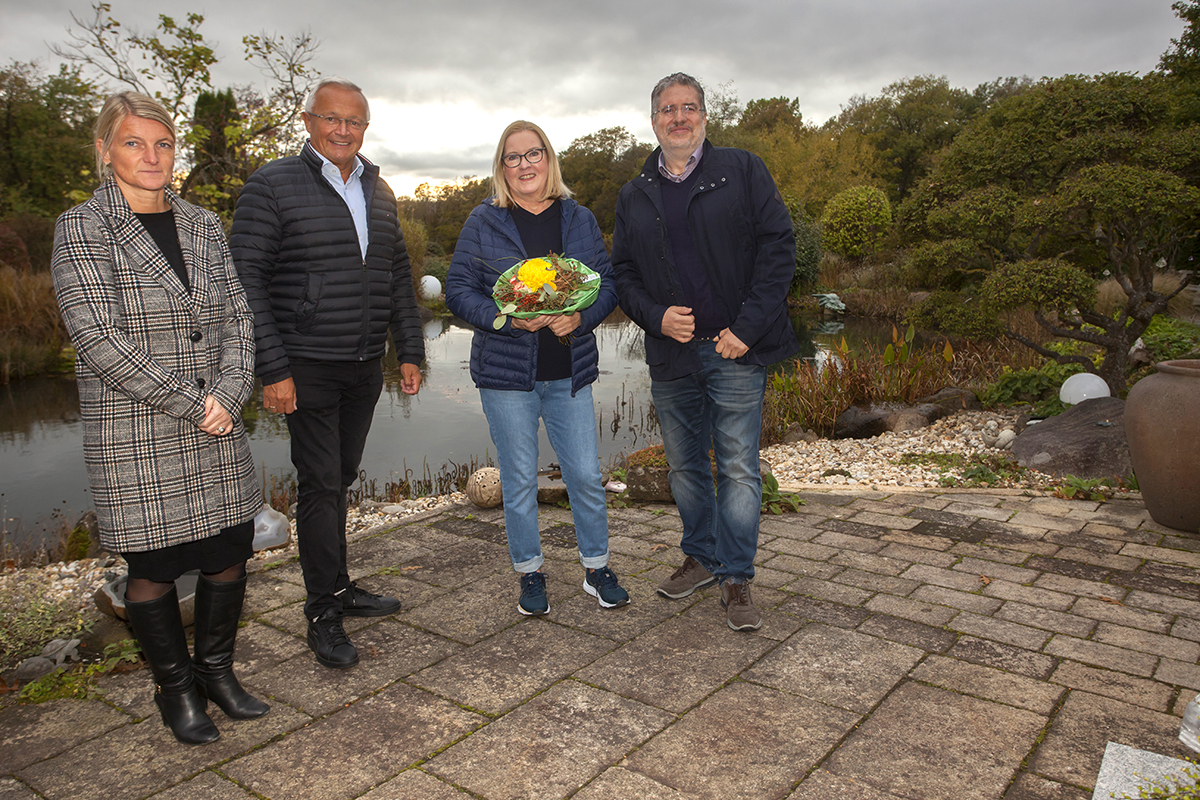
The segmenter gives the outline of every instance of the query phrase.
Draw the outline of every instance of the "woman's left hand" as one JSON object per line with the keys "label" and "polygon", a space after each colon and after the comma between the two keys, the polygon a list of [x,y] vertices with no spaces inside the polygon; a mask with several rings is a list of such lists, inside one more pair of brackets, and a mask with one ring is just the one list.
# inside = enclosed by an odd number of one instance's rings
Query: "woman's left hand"
{"label": "woman's left hand", "polygon": [[200,426],[201,430],[211,435],[222,436],[231,432],[233,428],[233,422],[230,415],[211,394],[205,397],[205,417]]}
{"label": "woman's left hand", "polygon": [[556,315],[550,323],[549,326],[552,333],[559,337],[566,336],[570,334],[580,327],[581,323],[581,317],[578,311],[568,315]]}

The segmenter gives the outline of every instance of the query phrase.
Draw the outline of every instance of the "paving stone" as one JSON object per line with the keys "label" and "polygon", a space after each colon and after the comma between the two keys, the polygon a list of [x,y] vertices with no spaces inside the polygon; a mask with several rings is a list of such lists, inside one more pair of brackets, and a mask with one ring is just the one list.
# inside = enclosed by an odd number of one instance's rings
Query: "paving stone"
{"label": "paving stone", "polygon": [[1008,601],[993,615],[995,618],[1065,634],[1079,638],[1087,638],[1098,624],[1093,620],[1083,618],[1070,614],[1012,601]]}
{"label": "paving stone", "polygon": [[361,796],[358,800],[412,800],[417,797],[423,800],[469,800],[469,795],[427,773],[412,767]]}
{"label": "paving stone", "polygon": [[1046,716],[1052,712],[1064,690],[1026,677],[955,659],[932,655],[916,667],[910,674],[913,679],[951,690],[1025,709]]}
{"label": "paving stone", "polygon": [[1143,677],[1153,676],[1158,659],[1153,656],[1097,642],[1056,634],[1046,645],[1044,650],[1047,654],[1078,661],[1087,664]]}
{"label": "paving stone", "polygon": [[1015,601],[1028,606],[1037,606],[1053,610],[1062,611],[1068,610],[1076,600],[1074,596],[1029,586],[1000,579],[996,579],[989,582],[983,589],[983,594],[1009,601]]}
{"label": "paving stone", "polygon": [[1121,555],[1129,556],[1135,559],[1141,559],[1196,568],[1200,568],[1200,553],[1156,547],[1133,543],[1128,543],[1120,551]]}
{"label": "paving stone", "polygon": [[802,577],[782,587],[788,592],[851,606],[861,605],[875,592],[836,582],[825,581],[814,578]]}
{"label": "paving stone", "polygon": [[1200,602],[1139,590],[1130,591],[1124,599],[1125,604],[1129,606],[1185,616],[1195,619],[1200,619]]}
{"label": "paving stone", "polygon": [[1163,537],[1159,534],[1147,531],[1135,530],[1129,530],[1127,519],[1109,518],[1102,517],[1085,525],[1079,534],[1121,542],[1134,542],[1149,545],[1158,544]]}
{"label": "paving stone", "polygon": [[[1058,552],[1060,546],[1039,539],[1005,533],[994,532],[988,534],[983,544],[989,548],[1017,551],[1024,553],[1031,553],[1046,556],[1052,556]],[[993,557],[991,560],[1004,560]],[[1015,560],[1010,563],[1021,563]]]}
{"label": "paving stone", "polygon": [[[1035,568],[1026,568],[974,558],[964,558],[952,569],[975,575],[983,575],[994,580],[998,579],[1020,584],[1030,584],[1039,576]],[[1031,560],[1038,557],[1034,556],[1029,559]]]}
{"label": "paving stone", "polygon": [[381,571],[422,557],[427,558],[432,555],[430,550],[394,537],[381,535],[366,538],[356,542],[348,547],[346,565],[350,579],[356,581],[363,580],[364,588],[369,588],[371,581],[364,579]]}
{"label": "paving stone", "polygon": [[848,568],[833,578],[834,582],[857,587],[872,593],[881,591],[896,595],[907,595],[918,587],[920,583],[914,580],[908,580],[852,568]]}
{"label": "paving stone", "polygon": [[937,604],[985,615],[990,615],[1002,605],[1002,601],[997,599],[937,586],[926,585],[920,587],[909,596],[912,600]]}
{"label": "paving stone", "polygon": [[1008,520],[1009,524],[1060,531],[1079,531],[1086,523],[1082,521],[1039,513],[1020,511],[1014,515]]}
{"label": "paving stone", "polygon": [[800,515],[788,514],[781,516],[763,516],[760,520],[759,530],[761,535],[768,534],[781,538],[796,541],[807,541],[820,534],[823,531],[801,519]]}
{"label": "paving stone", "polygon": [[1005,671],[1024,675],[1040,680],[1046,680],[1056,666],[1056,661],[1047,655],[971,636],[961,636],[945,655],[952,657],[989,666]]}
{"label": "paving stone", "polygon": [[249,618],[305,599],[307,593],[303,587],[292,583],[260,575],[250,576],[247,582],[246,591],[242,614],[242,618]]}
{"label": "paving stone", "polygon": [[1046,631],[1020,624],[963,611],[948,623],[949,627],[960,632],[1012,645],[1027,650],[1035,651],[1040,649],[1052,635]]}
{"label": "paving stone", "polygon": [[1070,688],[1127,702],[1156,711],[1169,711],[1174,690],[1171,686],[1154,681],[1133,677],[1119,672],[1091,667],[1074,661],[1063,660],[1050,678],[1051,682]]}
{"label": "paving stone", "polygon": [[454,588],[473,583],[496,573],[511,571],[511,561],[506,546],[483,541],[463,541],[463,542],[422,557],[411,559],[404,565],[419,568],[408,574],[411,578],[438,586]]}
{"label": "paving stone", "polygon": [[31,790],[19,782],[15,779],[6,777],[0,777],[0,800],[38,800],[37,795]]}
{"label": "paving stone", "polygon": [[413,675],[408,682],[463,706],[495,716],[512,708],[583,666],[596,660],[616,646],[612,641],[538,620],[531,619],[499,633],[476,646],[458,653]]}
{"label": "paving stone", "polygon": [[912,620],[923,624],[939,626],[947,624],[958,612],[954,609],[938,605],[885,594],[879,594],[870,599],[864,606],[868,610],[878,613],[886,614]]}
{"label": "paving stone", "polygon": [[871,615],[864,609],[827,601],[804,597],[795,597],[778,606],[779,611],[796,617],[844,628],[855,628]]}
{"label": "paving stone", "polygon": [[886,547],[886,543],[875,539],[868,539],[855,535],[850,535],[827,530],[813,540],[814,544],[841,549],[845,549],[868,553],[875,553]]}
{"label": "paving stone", "polygon": [[608,800],[628,798],[636,798],[640,800],[697,800],[695,795],[684,793],[653,780],[646,776],[623,767],[613,767],[606,770],[576,794],[572,796],[572,800]]}
{"label": "paving stone", "polygon": [[854,520],[835,518],[827,519],[816,525],[823,530],[840,533],[870,540],[877,539],[888,533],[888,528],[870,524],[861,520],[857,520],[857,514]]}
{"label": "paving stone", "polygon": [[989,520],[1003,522],[1012,517],[1014,513],[1010,510],[964,500],[960,500],[952,503],[944,509],[945,511],[984,520]]}
{"label": "paving stone", "polygon": [[[907,682],[891,693],[875,711],[822,766],[833,774],[903,798],[921,798],[925,800],[971,800],[998,797],[1012,779],[1014,768],[1031,748],[1045,724],[1045,718],[1031,712],[952,692]],[[948,737],[955,743],[950,747],[945,746]]]}
{"label": "paving stone", "polygon": [[385,619],[353,635],[352,640],[360,656],[359,664],[349,669],[336,670],[323,667],[306,647],[304,653],[261,672],[246,677],[242,682],[255,693],[266,693],[314,716],[320,716],[369,694],[388,684],[442,659],[462,649],[460,645],[389,619]]}
{"label": "paving stone", "polygon": [[743,673],[744,678],[831,705],[866,714],[925,655],[921,650],[852,631],[815,624],[802,629]]}
{"label": "paving stone", "polygon": [[[756,565],[755,573],[753,579],[754,587],[777,589],[794,580],[796,576],[793,572],[778,570],[769,565],[763,566]],[[756,596],[756,603],[758,599]]]}
{"label": "paving stone", "polygon": [[[679,600],[669,600],[658,595],[655,591],[658,581],[642,580],[634,577],[626,578],[621,576],[621,585],[630,593],[631,603],[616,609],[601,609],[596,599],[582,591],[553,605],[548,621],[620,642],[628,641],[668,619],[681,613],[705,595],[698,594]],[[756,591],[754,597],[757,602],[762,592]],[[756,575],[755,581],[756,587],[759,580]]]}
{"label": "paving stone", "polygon": [[[685,616],[673,618],[576,673],[580,679],[649,705],[680,713],[693,706],[728,680],[729,676],[741,672],[776,644],[762,637],[731,631],[723,624],[719,626]],[[649,670],[646,665],[662,665]]]}
{"label": "paving stone", "polygon": [[873,512],[859,512],[849,520],[855,524],[873,526],[890,530],[912,530],[922,524],[922,520],[889,514],[885,514]]}
{"label": "paving stone", "polygon": [[1192,663],[1187,663],[1167,658],[1162,658],[1154,675],[1156,680],[1171,684],[1183,686],[1193,690],[1200,690],[1200,667]]}
{"label": "paving stone", "polygon": [[914,508],[907,516],[917,519],[949,526],[969,527],[977,521],[979,517],[971,515],[944,510],[938,510],[926,508]]}
{"label": "paving stone", "polygon": [[865,511],[900,517],[907,516],[915,508],[907,502],[910,496],[902,495],[893,495],[887,498],[878,500],[861,497],[854,500],[847,508],[859,511]]}
{"label": "paving stone", "polygon": [[[479,727],[486,719],[404,683],[397,683],[314,723],[267,748],[252,752],[221,767],[223,772],[262,796],[293,800],[331,800],[335,798],[354,797]],[[334,757],[338,768],[327,770],[304,769],[303,765],[325,762]]]}
{"label": "paving stone", "polygon": [[1200,579],[1200,572],[1191,568],[1160,564],[1146,564],[1140,572],[1117,571],[1109,577],[1110,582],[1128,588],[1157,593],[1194,601],[1200,600],[1200,587],[1192,582]]}
{"label": "paving stone", "polygon": [[537,800],[562,797],[604,771],[611,764],[669,724],[674,717],[663,711],[572,680],[551,688],[499,720],[441,752],[424,765],[423,769],[471,792],[495,800]]}
{"label": "paving stone", "polygon": [[132,723],[134,718],[99,701],[85,701],[63,699],[35,705],[18,705],[0,710],[0,729],[4,731],[0,741],[0,768],[6,773],[15,773],[34,763],[64,752],[81,743]]}
{"label": "paving stone", "polygon": [[253,800],[253,795],[233,782],[207,771],[154,796],[154,800]]}
{"label": "paving stone", "polygon": [[984,585],[977,576],[950,569],[939,568],[921,564],[916,564],[900,575],[905,579],[966,592],[971,592],[979,589]]}
{"label": "paving stone", "polygon": [[1200,644],[1184,641],[1138,628],[1127,627],[1107,622],[1101,622],[1091,638],[1096,641],[1136,651],[1158,655],[1179,660],[1194,662],[1200,659]]}
{"label": "paving stone", "polygon": [[[1044,541],[1053,543],[1068,548],[1088,550],[1094,553],[1103,554],[1117,554],[1125,542],[1109,537],[1101,536],[1096,534],[1096,525],[1086,525],[1081,531],[1073,532],[1051,531],[1043,537]],[[1106,530],[1119,530],[1110,528]]]}
{"label": "paving stone", "polygon": [[944,538],[911,533],[911,531],[889,531],[881,538],[886,541],[926,551],[938,552],[950,550],[956,543],[952,540]]}
{"label": "paving stone", "polygon": [[[123,726],[119,735],[101,736],[87,741],[59,755],[36,763],[15,774],[48,800],[108,800],[112,798],[141,798],[176,784],[199,771],[196,761],[198,748],[179,745],[156,713],[139,723]],[[312,718],[278,703],[264,716],[250,721],[227,721],[218,715],[216,722],[222,737],[203,747],[201,767],[228,759],[305,725]]]}
{"label": "paving stone", "polygon": [[1170,636],[1177,638],[1184,639],[1189,641],[1200,642],[1200,621],[1181,617],[1177,619],[1170,629]]}
{"label": "paving stone", "polygon": [[842,566],[882,575],[897,576],[911,565],[906,561],[874,555],[841,550],[835,556],[830,559],[830,563],[838,564]]}
{"label": "paving stone", "polygon": [[[522,617],[517,610],[520,593],[519,577],[512,570],[490,574],[467,586],[443,593],[402,615],[405,622],[469,645],[488,637],[518,622]],[[556,609],[559,598],[554,595],[563,585],[549,576],[547,588],[552,614]]]}
{"label": "paving stone", "polygon": [[1179,728],[1179,719],[1131,704],[1081,691],[1071,691],[1068,695],[1040,745],[1029,760],[1028,770],[1062,783],[1092,788],[1099,772],[1107,742],[1116,741],[1130,746],[1161,753],[1174,752]]}
{"label": "paving stone", "polygon": [[1092,792],[1080,788],[1063,784],[1026,772],[1020,772],[1004,795],[1003,800],[1091,800]]}
{"label": "paving stone", "polygon": [[[806,552],[811,552],[807,549],[813,546],[808,541],[788,538],[780,536],[774,539],[769,545],[765,546],[760,541],[759,550],[760,554],[765,549],[778,555],[793,555],[803,557]],[[822,532],[816,531],[818,535]]]}
{"label": "paving stone", "polygon": [[949,551],[954,554],[966,559],[974,559],[986,563],[995,563],[1009,565],[1021,565],[1030,555],[1027,549],[1018,550],[1013,548],[992,546],[988,544],[974,544],[957,541]]}
{"label": "paving stone", "polygon": [[[802,777],[861,719],[858,715],[766,687],[736,681],[710,697],[701,706],[627,757],[627,768],[701,798],[765,798],[782,796]],[[730,769],[735,764],[754,765],[752,769]],[[775,754],[771,759],[762,758],[763,753]]]}
{"label": "paving stone", "polygon": [[1049,573],[1042,575],[1033,582],[1034,586],[1042,589],[1098,599],[1121,600],[1128,594],[1127,590],[1121,587],[1099,582],[1090,581]]}
{"label": "paving stone", "polygon": [[957,634],[943,629],[884,614],[874,614],[857,627],[858,631],[903,644],[909,645],[930,652],[941,653],[953,645],[957,638]]}
{"label": "paving stone", "polygon": [[840,800],[899,800],[895,795],[879,791],[871,787],[853,780],[841,778],[824,770],[818,769],[805,779],[793,793],[787,796],[787,800],[829,800],[833,798]]}
{"label": "paving stone", "polygon": [[[756,587],[753,592],[753,599],[762,614],[762,626],[759,630],[750,632],[736,632],[734,636],[760,638],[776,642],[786,639],[802,626],[804,622],[789,614],[784,613],[777,608],[793,597],[782,592]],[[710,594],[706,594],[702,600],[689,607],[680,616],[716,629],[723,636],[728,629],[725,609],[721,606],[719,593],[715,591]]]}
{"label": "paving stone", "polygon": [[911,529],[913,533],[928,536],[934,536],[948,539],[958,542],[978,543],[986,537],[987,533],[973,528],[956,525],[948,525],[943,523],[926,521],[921,521]]}
{"label": "paving stone", "polygon": [[893,541],[891,536],[888,536],[889,542],[885,548],[878,553],[882,556],[931,566],[937,568],[947,568],[958,560],[954,555]]}

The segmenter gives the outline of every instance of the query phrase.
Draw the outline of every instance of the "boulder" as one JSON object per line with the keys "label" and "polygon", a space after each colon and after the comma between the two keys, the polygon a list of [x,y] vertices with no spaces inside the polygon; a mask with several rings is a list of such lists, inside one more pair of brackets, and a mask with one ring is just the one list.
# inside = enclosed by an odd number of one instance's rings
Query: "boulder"
{"label": "boulder", "polygon": [[815,432],[802,428],[799,423],[791,423],[783,435],[782,440],[783,444],[794,444],[802,442],[809,443],[816,442],[819,438]]}
{"label": "boulder", "polygon": [[538,474],[538,480],[537,499],[539,503],[548,504],[568,503],[568,494],[566,486],[559,472],[549,474]]}
{"label": "boulder", "polygon": [[1019,465],[1057,477],[1072,475],[1083,479],[1106,478],[1118,479],[1129,477],[1132,469],[1123,421],[1124,402],[1117,397],[1086,399],[1061,414],[1025,428],[1013,442],[1011,450]]}
{"label": "boulder", "polygon": [[898,406],[890,404],[875,406],[852,406],[837,417],[835,421],[833,438],[838,439],[850,438],[855,439],[871,438],[889,431],[908,431],[921,429],[952,413],[942,406],[934,403],[923,403],[912,406]]}
{"label": "boulder", "polygon": [[626,479],[627,488],[626,496],[632,500],[667,503],[675,503],[669,482],[669,467],[652,465],[636,465],[627,468]]}
{"label": "boulder", "polygon": [[982,410],[982,405],[977,396],[969,390],[952,387],[945,387],[932,395],[918,399],[917,404],[936,404],[946,412],[943,416],[964,410]]}

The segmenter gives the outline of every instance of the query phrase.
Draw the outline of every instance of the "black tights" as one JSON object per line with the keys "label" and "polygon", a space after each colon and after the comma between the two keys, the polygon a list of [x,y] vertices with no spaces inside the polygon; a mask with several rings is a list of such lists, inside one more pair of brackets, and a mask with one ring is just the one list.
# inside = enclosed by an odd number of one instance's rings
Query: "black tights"
{"label": "black tights", "polygon": [[[142,578],[130,578],[127,583],[125,595],[127,600],[133,602],[144,602],[160,598],[169,592],[174,585],[174,582],[160,582]],[[215,582],[230,582],[239,580],[246,575],[245,562],[239,562],[217,573],[203,573],[208,580]]]}

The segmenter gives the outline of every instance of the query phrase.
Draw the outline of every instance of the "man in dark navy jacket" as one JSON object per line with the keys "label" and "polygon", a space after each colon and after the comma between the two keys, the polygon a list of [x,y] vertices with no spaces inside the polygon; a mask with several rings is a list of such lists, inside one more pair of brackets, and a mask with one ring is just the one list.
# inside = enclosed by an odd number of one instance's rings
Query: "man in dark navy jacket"
{"label": "man in dark navy jacket", "polygon": [[267,410],[286,414],[298,481],[297,537],[307,593],[308,643],[321,665],[343,669],[358,663],[358,653],[343,631],[342,615],[379,616],[400,610],[399,600],[370,593],[349,580],[346,563],[346,490],[355,479],[383,380],[380,366],[390,328],[400,361],[401,389],[410,395],[419,391],[424,347],[408,256],[399,227],[394,195],[379,175],[379,169],[358,154],[369,122],[369,105],[359,86],[341,79],[322,79],[307,98],[303,118],[310,137],[300,155],[270,162],[252,175],[237,199],[230,247],[255,318],[256,370],[263,383],[263,402]]}
{"label": "man in dark navy jacket", "polygon": [[[670,468],[670,484],[683,522],[683,564],[657,587],[658,594],[675,600],[718,581],[728,626],[735,630],[756,630],[762,619],[750,596],[761,500],[759,444],[767,367],[799,350],[788,316],[786,298],[796,262],[790,215],[762,160],[743,150],[714,147],[705,140],[706,114],[703,89],[694,78],[678,72],[659,81],[651,95],[652,124],[660,146],[648,158],[641,174],[624,186],[618,198],[612,259],[621,307],[643,329],[654,400]],[[714,497],[709,452],[712,448],[717,466],[717,489]]]}

